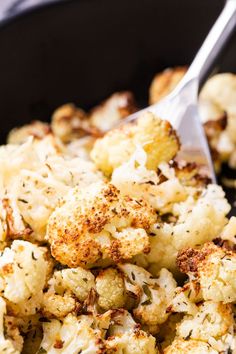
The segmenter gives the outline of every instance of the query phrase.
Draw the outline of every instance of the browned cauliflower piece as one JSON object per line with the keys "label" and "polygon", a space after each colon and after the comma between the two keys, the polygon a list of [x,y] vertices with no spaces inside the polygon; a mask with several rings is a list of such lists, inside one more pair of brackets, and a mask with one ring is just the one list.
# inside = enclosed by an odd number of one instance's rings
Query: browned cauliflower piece
{"label": "browned cauliflower piece", "polygon": [[43,295],[42,311],[45,316],[50,317],[55,316],[53,317],[61,318],[80,309],[82,305],[81,304],[88,298],[90,293],[92,289],[95,289],[95,278],[93,274],[88,270],[78,267],[79,268],[64,269],[59,271],[55,271],[52,277],[48,283],[48,290]]}
{"label": "browned cauliflower piece", "polygon": [[230,332],[233,333],[234,323],[233,315],[232,310],[232,306],[228,304],[224,304],[211,301],[206,301],[198,307],[198,312],[194,315],[185,315],[182,321],[177,324],[177,336],[181,337],[184,339],[186,338],[199,340],[206,341],[210,342],[211,338],[218,339]]}
{"label": "browned cauliflower piece", "polygon": [[26,315],[35,314],[40,309],[42,301],[43,291],[45,285],[47,273],[49,265],[46,258],[47,248],[45,247],[41,247],[26,241],[16,240],[12,243],[11,248],[6,247],[0,256],[0,291],[3,297],[8,301],[8,305],[11,309],[11,312],[21,316]]}
{"label": "browned cauliflower piece", "polygon": [[49,219],[47,229],[47,238],[51,245],[51,250],[52,254],[58,261],[71,267],[75,267],[79,266],[88,267],[100,260],[105,259],[109,259],[118,262],[122,260],[130,259],[135,255],[140,253],[149,251],[149,238],[146,232],[155,221],[157,217],[153,209],[145,202],[141,200],[136,200],[126,196],[121,196],[116,187],[111,184],[102,183],[93,183],[82,191],[76,188],[72,189],[62,203],[52,214]]}
{"label": "browned cauliflower piece", "polygon": [[105,132],[113,128],[117,124],[124,118],[129,115],[135,112],[137,109],[133,94],[127,91],[122,92],[117,92],[110,96],[107,100],[103,102],[99,105],[97,107],[93,108],[89,115],[89,120],[90,118],[91,125],[95,127],[101,131]]}
{"label": "browned cauliflower piece", "polygon": [[157,74],[152,81],[149,91],[149,100],[150,104],[153,104],[159,101],[172,91],[183,77],[187,70],[187,67],[182,67],[168,68],[162,72]]}
{"label": "browned cauliflower piece", "polygon": [[57,318],[61,318],[66,316],[76,310],[76,300],[68,293],[63,294],[63,296],[61,295],[55,294],[48,292],[47,292],[43,294],[42,308],[42,312],[44,316],[49,317],[49,318],[53,316]]}
{"label": "browned cauliflower piece", "polygon": [[112,320],[109,329],[109,336],[105,342],[106,348],[105,354],[158,354],[159,352],[156,346],[156,342],[154,337],[145,331],[141,330],[140,325],[135,322],[132,317],[127,311],[121,309],[119,310],[114,310],[111,314],[111,318]]}
{"label": "browned cauliflower piece", "polygon": [[230,242],[230,244],[235,245],[236,241],[236,217],[234,216],[232,216],[229,220],[227,224],[222,231],[220,235],[220,238],[224,241]]}
{"label": "browned cauliflower piece", "polygon": [[188,248],[181,251],[176,259],[180,270],[188,274],[195,277],[200,284],[203,298],[205,300],[221,301],[225,303],[236,302],[236,254],[232,251],[215,246],[213,243],[206,243],[201,250]]}
{"label": "browned cauliflower piece", "polygon": [[[143,149],[137,148],[135,152],[131,157],[129,161],[123,164],[119,167],[115,169],[112,175],[111,182],[120,190],[122,194],[127,195],[127,194],[131,197],[145,200],[156,210],[161,214],[171,212],[174,204],[186,200],[188,194],[186,189],[175,176],[175,170],[166,164],[164,164],[159,165],[159,171],[149,170],[145,166],[147,159],[147,155]],[[171,174],[168,179],[160,176],[162,167],[165,165]],[[161,178],[165,179],[162,182]]]}
{"label": "browned cauliflower piece", "polygon": [[7,143],[10,144],[21,144],[25,142],[29,136],[32,136],[37,139],[41,139],[45,137],[46,135],[50,133],[51,130],[49,124],[39,121],[32,121],[31,123],[23,126],[19,128],[15,128],[11,130],[7,138]]}
{"label": "browned cauliflower piece", "polygon": [[[172,218],[163,223],[158,223],[152,227],[152,231],[153,235],[150,239],[150,252],[146,255],[141,256],[150,265],[159,270],[164,267],[174,272],[177,272],[176,262],[176,258],[179,251],[186,247],[193,247],[201,245],[218,237],[222,231],[228,220],[226,216],[230,209],[230,206],[225,198],[225,194],[220,186],[210,184],[199,194],[194,196],[190,194],[186,200],[182,202],[174,204],[173,211],[170,216]],[[152,272],[156,273],[153,267]]]}
{"label": "browned cauliflower piece", "polygon": [[63,319],[59,321],[58,319],[53,319],[48,322],[43,323],[43,339],[40,346],[38,353],[44,353],[53,354],[57,353],[70,354],[79,354],[77,353],[85,354],[89,353],[98,354],[105,354],[104,345],[101,336],[101,331],[94,327],[94,321],[93,316],[89,315],[82,315],[78,317],[74,315],[70,314]]}
{"label": "browned cauliflower piece", "polygon": [[172,275],[168,270],[164,269],[161,270],[158,278],[154,278],[150,273],[141,267],[131,264],[124,264],[118,266],[124,273],[126,277],[126,286],[128,294],[133,293],[137,298],[137,304],[133,311],[135,318],[144,325],[146,325],[151,333],[158,331],[158,325],[164,323],[170,314],[166,311],[172,299],[176,288],[176,283]]}
{"label": "browned cauliflower piece", "polygon": [[104,270],[101,270],[96,278],[96,290],[98,294],[98,305],[104,310],[106,310],[124,307],[126,300],[125,287],[124,282],[124,278],[120,272],[116,269],[112,268],[108,268]]}
{"label": "browned cauliflower piece", "polygon": [[[176,326],[176,338],[166,350],[167,354],[171,348],[170,354],[177,339],[182,343],[185,348],[185,344],[181,341],[186,341],[198,340],[201,349],[203,343],[210,344],[211,348],[217,352],[215,353],[224,353],[232,352],[232,350],[236,348],[235,345],[236,344],[234,332],[235,325],[232,306],[231,304],[224,304],[220,302],[207,301],[201,302],[195,305],[195,309],[192,313],[188,312]],[[185,313],[185,309],[181,308],[180,302],[175,310]],[[178,299],[179,302],[184,301]],[[190,302],[189,298],[188,300],[184,300]]]}
{"label": "browned cauliflower piece", "polygon": [[82,137],[88,134],[91,134],[96,136],[100,134],[99,133],[96,128],[92,127],[91,126],[84,111],[76,107],[72,104],[65,104],[57,109],[54,113],[52,117],[52,121],[51,125],[54,135],[60,139],[63,143],[67,143],[71,141]]}
{"label": "browned cauliflower piece", "polygon": [[180,145],[176,134],[169,122],[162,120],[150,112],[146,112],[139,117],[135,124],[131,123],[122,126],[109,132],[102,138],[97,140],[91,153],[91,157],[99,169],[101,169],[106,175],[110,175],[114,169],[127,162],[136,150],[137,146],[141,146],[147,155],[146,168],[156,170],[158,165],[162,162],[168,162],[177,154]]}
{"label": "browned cauliflower piece", "polygon": [[213,156],[215,159],[219,170],[221,166],[221,163],[227,161],[231,167],[235,168],[236,144],[236,105],[235,101],[236,89],[236,75],[229,73],[221,73],[210,77],[202,88],[199,98],[199,102],[200,114],[209,138],[210,145],[213,151]]}

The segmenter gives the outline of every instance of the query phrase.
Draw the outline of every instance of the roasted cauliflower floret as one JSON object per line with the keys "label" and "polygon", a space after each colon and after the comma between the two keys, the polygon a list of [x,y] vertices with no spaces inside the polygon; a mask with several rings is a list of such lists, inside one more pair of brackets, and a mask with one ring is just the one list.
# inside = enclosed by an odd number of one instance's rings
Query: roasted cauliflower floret
{"label": "roasted cauliflower floret", "polygon": [[65,290],[71,291],[80,301],[84,301],[87,297],[91,289],[95,287],[95,278],[93,274],[89,271],[79,267],[78,268],[66,269],[61,270],[54,273],[53,278],[48,282],[54,289],[58,294],[63,294]]}
{"label": "roasted cauliflower floret", "polygon": [[168,317],[167,309],[174,295],[176,283],[172,275],[168,270],[164,269],[161,270],[158,278],[154,279],[151,274],[144,269],[135,265],[129,264],[125,264],[119,266],[126,276],[128,280],[134,287],[134,289],[129,287],[126,289],[131,292],[133,291],[139,299],[138,306],[133,311],[134,315],[143,325],[147,325],[151,331],[155,331],[156,326],[166,321]]}
{"label": "roasted cauliflower floret", "polygon": [[172,215],[174,221],[155,224],[152,228],[153,235],[150,239],[150,252],[144,256],[149,265],[153,265],[157,270],[166,267],[172,271],[176,271],[176,259],[178,251],[186,247],[193,247],[197,245],[201,245],[219,236],[227,221],[226,216],[230,209],[230,206],[224,197],[224,193],[221,187],[216,185],[208,185],[206,189],[203,189],[201,195],[196,197],[190,195],[185,201],[174,204]]}
{"label": "roasted cauliflower floret", "polygon": [[[222,161],[229,161],[231,167],[235,168],[236,134],[236,106],[235,102],[236,88],[236,75],[228,73],[221,73],[210,77],[202,88],[199,98],[199,103],[201,116],[207,131],[209,131],[208,125],[213,126],[214,136],[211,136],[209,140],[211,147],[213,147],[213,157],[216,156],[219,161],[218,164],[220,165]],[[219,131],[219,121],[220,123],[225,116],[227,118],[225,123],[220,132]]]}
{"label": "roasted cauliflower floret", "polygon": [[160,73],[157,74],[152,81],[149,91],[149,100],[150,104],[153,104],[159,101],[172,91],[183,77],[187,70],[187,67],[177,67],[173,68],[169,68]]}
{"label": "roasted cauliflower floret", "polygon": [[190,282],[189,282],[182,288],[177,288],[174,296],[169,307],[168,306],[167,312],[180,313],[186,313],[192,315],[196,314],[198,309],[196,304],[195,303],[195,302],[199,302],[203,299],[202,298],[200,290],[200,286],[198,283]]}
{"label": "roasted cauliflower floret", "polygon": [[220,235],[220,238],[225,241],[229,241],[233,244],[235,244],[236,242],[236,237],[235,239],[236,233],[236,217],[234,216],[232,216],[229,220],[227,224],[222,231]]}
{"label": "roasted cauliflower floret", "polygon": [[23,126],[19,128],[15,128],[11,130],[7,138],[7,143],[10,144],[20,144],[25,143],[29,136],[32,136],[37,139],[41,139],[45,137],[46,135],[50,133],[50,127],[48,123],[44,123],[40,121],[34,121],[29,124]]}
{"label": "roasted cauliflower floret", "polygon": [[221,73],[216,75],[215,75],[208,79],[201,91],[200,96],[200,100],[205,100],[211,102],[225,111],[227,111],[231,114],[236,114],[235,92],[236,94],[236,75],[229,73]]}
{"label": "roasted cauliflower floret", "polygon": [[[193,306],[195,306],[195,311],[184,316],[182,320],[176,325],[176,338],[166,350],[164,353],[175,353],[174,349],[174,345],[176,345],[180,353],[182,353],[181,349],[188,348],[184,343],[190,341],[190,349],[192,341],[199,341],[199,353],[204,347],[204,343],[209,344],[212,349],[217,353],[224,353],[235,349],[234,322],[232,306],[228,304],[224,304],[211,301],[207,301]],[[181,311],[185,311],[178,302],[176,309],[173,310]],[[197,350],[198,346],[195,347],[195,343],[193,349]],[[179,302],[184,302],[179,298]],[[178,348],[177,342],[181,346]],[[186,351],[187,354],[189,351]]]}
{"label": "roasted cauliflower floret", "polygon": [[133,94],[130,92],[123,91],[125,92],[119,92],[115,93],[109,97],[106,101],[102,102],[98,107],[93,108],[89,115],[89,119],[91,123],[91,125],[95,127],[101,131],[105,132],[111,129],[118,124],[120,120],[133,113],[137,110],[136,105]]}
{"label": "roasted cauliflower floret", "polygon": [[152,170],[148,170],[145,165],[146,165],[147,155],[143,149],[137,148],[134,154],[130,159],[130,160],[114,170],[111,180],[114,185],[120,190],[122,194],[137,198],[141,198],[147,201],[153,208],[161,213],[171,212],[174,203],[184,201],[188,196],[186,188],[180,183],[179,179],[175,177],[175,173],[173,169],[173,176],[165,181],[161,182],[157,172]]}
{"label": "roasted cauliflower floret", "polygon": [[202,293],[204,300],[221,301],[225,303],[234,302],[236,301],[236,253],[218,247],[211,243],[207,243],[201,250],[186,249],[182,250],[179,255],[177,261],[181,271],[185,272],[192,276],[194,275],[196,279],[200,284]]}
{"label": "roasted cauliflower floret", "polygon": [[13,305],[11,305],[14,311],[29,315],[34,313],[40,308],[42,299],[42,293],[45,283],[48,265],[46,259],[47,248],[39,247],[38,246],[26,241],[14,240],[10,248],[5,248],[5,249],[0,257],[0,287],[2,296],[8,300]]}
{"label": "roasted cauliflower floret", "polygon": [[141,329],[139,325],[133,320],[131,315],[127,311],[123,310],[115,310],[112,314],[112,323],[109,329],[109,336],[106,341],[106,353],[111,354],[115,353],[120,354],[157,354],[158,351],[155,345],[155,338]]}
{"label": "roasted cauliflower floret", "polygon": [[52,117],[52,122],[51,124],[52,130],[56,137],[58,137],[63,143],[67,143],[84,136],[88,134],[98,135],[98,131],[93,127],[90,124],[84,111],[76,107],[72,104],[65,104],[57,109],[54,113]]}
{"label": "roasted cauliflower floret", "polygon": [[122,274],[116,269],[112,268],[108,268],[99,272],[99,274],[96,278],[96,290],[99,296],[98,301],[98,305],[104,310],[124,307],[126,299],[125,292],[124,280]]}
{"label": "roasted cauliflower floret", "polygon": [[42,311],[45,316],[49,318],[53,316],[57,318],[61,318],[66,316],[76,310],[76,300],[68,293],[63,294],[63,296],[49,292],[47,292],[43,294],[42,307]]}
{"label": "roasted cauliflower floret", "polygon": [[64,269],[60,271],[56,271],[51,278],[48,283],[49,286],[48,291],[43,294],[43,301],[42,310],[45,316],[54,316],[59,318],[64,317],[70,313],[72,313],[81,307],[81,303],[85,301],[89,295],[92,288],[95,289],[95,278],[91,272],[82,268],[74,268],[70,269]]}
{"label": "roasted cauliflower floret", "polygon": [[81,266],[85,267],[93,264],[102,259],[110,259],[116,262],[131,258],[135,255],[140,253],[149,251],[149,238],[146,231],[156,219],[154,211],[148,204],[141,200],[136,200],[129,197],[121,196],[119,192],[112,184],[96,183],[80,191],[76,188],[72,190],[57,209],[52,214],[48,222],[47,233],[47,237],[51,245],[51,250],[52,254],[58,261],[71,267]]}
{"label": "roasted cauliflower floret", "polygon": [[6,304],[4,300],[0,296],[0,352],[5,354],[20,354],[23,346],[23,338],[20,336],[18,328],[15,325],[14,327],[5,319],[6,311]]}
{"label": "roasted cauliflower floret", "polygon": [[185,340],[196,340],[204,342],[210,344],[213,349],[217,350],[217,353],[232,351],[235,347],[234,326],[235,326],[232,308],[232,306],[228,304],[224,304],[210,301],[207,301],[199,305],[198,312],[194,315],[185,315],[183,319],[177,326],[177,338],[181,338]]}
{"label": "roasted cauliflower floret", "polygon": [[174,131],[168,122],[160,119],[150,112],[146,112],[140,116],[135,124],[130,123],[109,132],[102,138],[97,140],[91,153],[91,157],[97,167],[103,171],[105,175],[110,175],[113,170],[129,160],[139,145],[143,148],[147,155],[146,168],[156,170],[157,166],[162,162],[167,162],[175,156],[179,148],[179,141]]}
{"label": "roasted cauliflower floret", "polygon": [[213,349],[210,344],[196,340],[191,340],[177,339],[173,341],[171,345],[167,347],[164,351],[164,354],[219,354],[218,350]]}
{"label": "roasted cauliflower floret", "polygon": [[233,331],[234,321],[233,316],[232,309],[231,305],[224,305],[224,304],[211,301],[207,301],[198,307],[198,312],[194,315],[188,315],[184,316],[183,320],[177,325],[177,336],[184,338],[194,339],[199,340],[206,341],[210,342],[210,338],[218,339],[228,333]]}
{"label": "roasted cauliflower floret", "polygon": [[9,239],[22,238],[32,241],[40,241],[44,240],[48,218],[57,205],[59,199],[65,195],[71,187],[76,186],[81,188],[84,186],[102,179],[101,173],[97,172],[94,164],[81,158],[70,158],[62,153],[59,149],[54,139],[51,135],[47,135],[43,140],[34,140],[31,136],[23,145],[8,145],[0,148],[0,160],[2,168],[0,176],[2,204],[0,202],[0,211],[2,228],[2,241]]}
{"label": "roasted cauliflower floret", "polygon": [[70,314],[61,321],[55,319],[43,324],[43,332],[44,336],[38,353],[44,352],[44,351],[48,354],[54,354],[58,353],[69,354],[75,354],[82,353],[80,354],[91,353],[98,354],[103,353],[103,343],[101,337],[100,331],[92,329],[93,321],[93,317],[88,315],[84,315],[77,317]]}

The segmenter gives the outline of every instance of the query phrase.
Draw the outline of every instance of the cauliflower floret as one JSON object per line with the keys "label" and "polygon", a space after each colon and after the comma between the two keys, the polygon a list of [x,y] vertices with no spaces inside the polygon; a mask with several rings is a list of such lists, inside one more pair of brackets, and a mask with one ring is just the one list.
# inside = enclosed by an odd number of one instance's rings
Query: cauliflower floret
{"label": "cauliflower floret", "polygon": [[107,310],[111,309],[124,307],[126,299],[125,292],[124,280],[122,274],[116,269],[112,268],[108,268],[99,272],[99,274],[96,278],[96,290],[99,296],[98,300],[98,304],[103,310]]}
{"label": "cauliflower floret", "polygon": [[55,294],[48,292],[47,292],[43,294],[42,307],[42,311],[45,316],[48,317],[55,316],[53,317],[59,318],[64,317],[76,310],[76,301],[70,294],[66,293],[62,295]]}
{"label": "cauliflower floret", "polygon": [[29,124],[23,126],[19,128],[15,128],[11,130],[7,138],[7,143],[10,144],[20,144],[25,143],[29,136],[32,136],[38,139],[42,139],[43,138],[48,134],[50,133],[50,127],[48,123],[44,123],[40,121],[34,121]]}
{"label": "cauliflower floret", "polygon": [[142,148],[138,147],[135,152],[131,157],[129,161],[123,164],[119,167],[115,169],[112,175],[111,182],[120,190],[122,194],[137,198],[141,198],[147,201],[152,207],[160,212],[160,213],[171,212],[173,204],[177,202],[184,201],[187,197],[187,191],[177,178],[173,175],[170,179],[161,183],[156,171],[149,170],[145,167],[147,158],[147,154]]}
{"label": "cauliflower floret", "polygon": [[146,231],[156,219],[156,215],[154,211],[148,204],[141,200],[137,200],[122,196],[119,192],[112,184],[97,183],[89,186],[81,191],[76,188],[72,190],[58,208],[52,213],[49,219],[47,229],[47,237],[51,245],[51,250],[52,254],[58,261],[71,267],[82,266],[90,266],[101,259],[111,259],[116,262],[126,259],[130,259],[133,256],[140,253],[149,251],[149,238]]}
{"label": "cauliflower floret", "polygon": [[172,91],[183,77],[187,70],[187,67],[176,67],[174,68],[169,68],[160,73],[157,74],[154,78],[151,84],[149,91],[149,100],[150,104],[153,104],[159,101]]}
{"label": "cauliflower floret", "polygon": [[33,314],[40,308],[42,297],[42,293],[45,283],[48,265],[46,259],[47,248],[39,247],[38,246],[26,241],[14,240],[10,248],[5,248],[5,249],[0,257],[0,289],[3,296],[12,303],[13,309],[28,315]]}
{"label": "cauliflower floret", "polygon": [[233,163],[236,147],[236,105],[235,101],[236,89],[236,75],[228,73],[222,73],[213,76],[206,82],[202,89],[199,97],[200,113],[201,113],[207,129],[208,130],[208,125],[213,126],[213,130],[217,133],[218,128],[214,128],[221,121],[221,117],[225,116],[227,120],[221,130],[220,134],[215,134],[215,136],[211,136],[209,140],[212,147],[216,152],[214,155],[218,156],[219,163],[226,161]]}
{"label": "cauliflower floret", "polygon": [[[170,305],[167,310],[169,311],[167,312],[180,313],[185,313],[193,315],[196,314],[197,310],[197,306],[195,303],[195,298],[193,299],[192,293],[194,292],[195,288],[193,285],[187,292],[185,287],[176,289],[176,293]],[[190,283],[187,284],[190,285]]]}
{"label": "cauliflower floret", "polygon": [[236,242],[236,237],[235,239],[236,233],[236,217],[234,216],[230,218],[229,221],[222,231],[221,235],[220,233],[220,238],[223,240],[229,241],[233,243],[234,245]]}
{"label": "cauliflower floret", "polygon": [[48,283],[49,287],[48,291],[43,294],[43,301],[42,310],[45,316],[65,317],[65,316],[82,306],[77,301],[81,302],[85,301],[88,297],[92,288],[95,289],[95,278],[91,272],[82,268],[74,268],[70,269],[63,269],[63,270],[54,272],[53,276]]}
{"label": "cauliflower floret", "polygon": [[103,343],[100,331],[92,328],[94,322],[93,317],[88,315],[84,315],[77,317],[70,314],[66,317],[60,321],[56,319],[46,323],[43,323],[43,332],[44,336],[38,353],[44,353],[44,350],[48,354],[56,354],[60,353],[67,354],[79,354],[77,353],[86,354],[96,354],[103,353]]}
{"label": "cauliflower floret", "polygon": [[177,337],[181,337],[185,340],[190,339],[206,342],[210,344],[212,348],[220,352],[230,349],[235,349],[234,328],[234,321],[232,309],[232,306],[228,304],[224,304],[210,301],[206,301],[198,307],[198,312],[194,315],[185,315],[183,319],[177,326]]}
{"label": "cauliflower floret", "polygon": [[194,315],[188,315],[184,316],[183,320],[177,325],[177,335],[183,338],[187,337],[193,339],[206,341],[211,342],[208,340],[212,337],[216,339],[226,334],[233,329],[234,322],[231,305],[219,303],[211,301],[207,301],[198,307],[198,312]]}
{"label": "cauliflower floret", "polygon": [[220,235],[220,233],[227,222],[226,216],[230,209],[230,206],[224,197],[224,193],[221,187],[216,185],[208,185],[206,189],[203,189],[202,194],[198,197],[189,196],[185,202],[176,203],[173,207],[173,214],[176,218],[176,222],[172,223],[157,224],[153,226],[152,231],[153,237],[150,238],[150,244],[151,248],[150,252],[144,257],[149,265],[155,265],[156,270],[165,267],[176,273],[176,259],[178,251],[186,247],[193,247],[212,240]]}
{"label": "cauliflower floret", "polygon": [[135,151],[137,146],[141,146],[147,154],[146,168],[156,170],[157,166],[162,162],[167,162],[175,156],[179,148],[179,142],[176,134],[168,122],[160,119],[150,112],[146,112],[139,118],[135,124],[130,123],[109,132],[102,138],[97,140],[91,153],[91,157],[97,167],[103,171],[106,175],[110,175],[113,170],[129,160]]}
{"label": "cauliflower floret", "polygon": [[65,104],[57,109],[54,113],[52,117],[52,121],[51,125],[53,133],[64,143],[68,143],[76,139],[78,139],[88,134],[99,135],[98,131],[93,127],[91,125],[84,111],[76,107],[72,104]]}
{"label": "cauliflower floret", "polygon": [[[128,279],[129,283],[133,284],[134,288],[134,292],[139,296],[139,300],[138,305],[133,311],[134,315],[141,323],[150,327],[151,331],[155,330],[155,326],[162,323],[166,321],[169,315],[166,310],[168,307],[174,295],[176,287],[176,283],[172,275],[168,270],[164,269],[161,270],[158,279],[154,279],[151,274],[144,269],[135,265],[129,264],[125,264],[123,265],[119,265],[119,267],[124,273]],[[132,292],[132,288],[126,289]]]}
{"label": "cauliflower floret", "polygon": [[218,351],[213,349],[210,344],[196,340],[191,340],[177,339],[173,341],[171,345],[167,347],[164,351],[164,354],[219,354],[219,352]]}
{"label": "cauliflower floret", "polygon": [[22,349],[23,344],[23,340],[19,333],[18,329],[15,327],[10,326],[10,322],[6,323],[5,321],[6,309],[6,304],[4,300],[0,297],[0,352],[5,354],[20,354]]}
{"label": "cauliflower floret", "polygon": [[192,276],[194,275],[196,279],[200,284],[202,295],[204,300],[222,301],[223,303],[236,302],[236,255],[234,252],[218,247],[211,243],[209,243],[204,245],[201,250],[186,249],[182,250],[178,256],[177,262],[180,270]]}
{"label": "cauliflower floret", "polygon": [[73,158],[62,154],[52,135],[47,135],[43,140],[36,140],[31,137],[22,145],[8,145],[0,148],[0,157],[1,167],[0,180],[2,204],[0,209],[2,229],[2,238],[3,242],[7,238],[23,238],[28,240],[39,241],[44,240],[48,218],[57,205],[59,199],[65,195],[71,187],[76,185],[79,188],[89,184],[103,179],[102,175],[96,171],[94,164],[77,157]]}
{"label": "cauliflower floret", "polygon": [[79,267],[78,268],[66,269],[61,270],[54,273],[53,278],[49,281],[49,285],[50,285],[60,294],[67,290],[71,291],[80,301],[84,301],[89,294],[91,289],[95,287],[95,278],[93,274],[89,271]]}
{"label": "cauliflower floret", "polygon": [[112,318],[113,322],[109,328],[109,333],[110,337],[106,341],[106,353],[113,354],[113,353],[122,354],[158,354],[158,350],[155,346],[155,338],[149,334],[139,328],[141,327],[135,323],[131,315],[127,311],[123,310],[118,310],[112,313]]}
{"label": "cauliflower floret", "polygon": [[236,75],[229,73],[222,73],[213,76],[209,79],[207,81],[201,91],[200,96],[200,100],[204,100],[209,101],[231,114],[236,114],[236,105],[235,101],[236,85]]}
{"label": "cauliflower floret", "polygon": [[120,120],[133,113],[137,110],[136,105],[133,94],[127,91],[127,92],[119,92],[115,93],[109,97],[106,101],[102,102],[98,107],[93,108],[89,116],[90,121],[92,126],[94,126],[101,131],[105,132],[113,128],[117,124],[118,124]]}

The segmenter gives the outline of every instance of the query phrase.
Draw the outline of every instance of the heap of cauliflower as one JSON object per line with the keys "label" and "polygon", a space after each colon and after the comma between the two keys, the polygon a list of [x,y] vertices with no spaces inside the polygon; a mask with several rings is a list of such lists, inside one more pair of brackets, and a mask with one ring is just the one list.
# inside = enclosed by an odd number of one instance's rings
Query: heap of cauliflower
{"label": "heap of cauliflower", "polygon": [[[10,132],[7,145],[0,147],[0,253],[0,353],[13,354],[132,354],[231,353],[236,352],[235,322],[234,318],[236,297],[236,218],[227,219],[230,207],[220,186],[212,184],[200,171],[199,166],[182,161],[177,157],[180,146],[178,136],[169,123],[149,112],[141,115],[137,122],[111,128],[137,109],[133,96],[130,92],[121,92],[113,95],[99,106],[87,113],[71,104],[62,106],[53,113],[51,125],[37,121]],[[170,71],[157,78],[162,84],[173,87],[186,70],[179,68],[173,77]],[[155,81],[152,86],[152,102],[165,95],[169,87],[158,88]]]}

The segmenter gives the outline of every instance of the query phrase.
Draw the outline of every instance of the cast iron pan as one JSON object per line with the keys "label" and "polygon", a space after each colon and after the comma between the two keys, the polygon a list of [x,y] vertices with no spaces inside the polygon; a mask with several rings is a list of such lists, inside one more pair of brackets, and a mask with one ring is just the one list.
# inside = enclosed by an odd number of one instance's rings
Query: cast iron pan
{"label": "cast iron pan", "polygon": [[[13,127],[28,122],[33,119],[49,120],[52,111],[62,103],[73,102],[85,109],[89,108],[117,90],[133,90],[141,107],[147,103],[148,87],[154,74],[169,66],[181,65],[190,63],[203,40],[224,5],[224,0],[88,0],[54,1],[47,4],[27,8],[27,0],[15,0],[6,13],[6,17],[0,24],[0,114],[1,120],[0,141],[4,143],[7,132]],[[236,72],[236,34],[215,66],[216,70]],[[235,192],[226,191],[231,201],[236,199]],[[232,170],[225,173],[232,175]]]}

